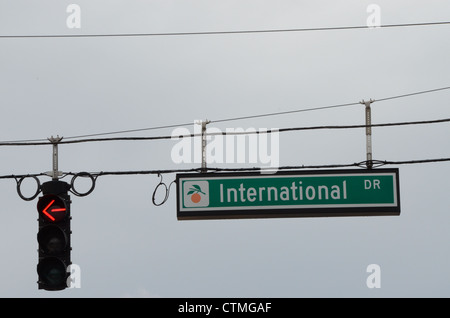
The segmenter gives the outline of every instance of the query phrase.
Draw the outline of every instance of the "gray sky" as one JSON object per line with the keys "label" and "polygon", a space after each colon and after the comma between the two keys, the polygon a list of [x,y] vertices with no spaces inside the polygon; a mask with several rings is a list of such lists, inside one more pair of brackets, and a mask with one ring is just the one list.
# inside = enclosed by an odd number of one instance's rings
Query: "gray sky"
{"label": "gray sky", "polygon": [[[82,198],[72,195],[72,261],[81,267],[81,288],[52,293],[37,290],[37,200],[26,202],[18,197],[14,180],[0,180],[4,218],[0,225],[0,297],[8,297],[432,297],[450,297],[449,217],[449,163],[441,163],[400,166],[401,216],[386,217],[306,218],[243,220],[177,221],[174,185],[167,202],[158,208],[150,201],[158,176],[100,176],[93,194]],[[0,141],[39,139],[57,135],[65,137],[184,123],[207,118],[212,120],[357,102],[449,86],[450,25],[399,28],[253,34],[138,37],[63,38],[0,38]],[[450,5],[448,1],[253,1],[46,1],[0,0],[0,35],[151,33],[254,30],[366,25],[368,5],[375,3],[381,7],[381,24],[449,21]],[[120,171],[195,168],[200,164],[175,164],[170,156],[175,140],[88,143],[60,146],[60,171]],[[365,161],[365,137],[363,129],[288,132],[279,135],[279,165],[314,165]],[[445,124],[381,128],[373,128],[373,158],[381,160],[405,160],[449,157],[449,125]],[[217,128],[275,128],[326,125],[364,124],[363,105],[214,124]],[[449,118],[448,90],[376,103],[372,106],[373,123]],[[51,146],[0,147],[0,175],[39,173],[51,170]],[[66,7],[75,2],[81,9],[81,29],[68,29]],[[368,289],[366,267],[377,263],[381,269],[381,288]],[[171,135],[172,128],[118,135],[145,136]],[[250,164],[213,164],[222,167],[254,166]],[[175,179],[175,174],[165,174],[166,184]],[[33,183],[27,182],[22,190],[32,192]],[[186,127],[193,133],[194,124]],[[41,183],[51,178],[41,177]]]}

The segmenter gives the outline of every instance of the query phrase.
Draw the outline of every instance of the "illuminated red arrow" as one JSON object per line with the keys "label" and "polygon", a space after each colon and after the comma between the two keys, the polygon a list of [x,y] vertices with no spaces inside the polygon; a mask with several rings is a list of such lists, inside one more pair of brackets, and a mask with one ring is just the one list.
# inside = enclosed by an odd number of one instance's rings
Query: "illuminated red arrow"
{"label": "illuminated red arrow", "polygon": [[65,212],[66,210],[66,208],[56,208],[52,209],[49,211],[47,211],[52,205],[55,201],[56,200],[52,200],[43,210],[42,213],[44,213],[51,221],[55,221],[55,219],[49,212],[53,213],[54,212]]}

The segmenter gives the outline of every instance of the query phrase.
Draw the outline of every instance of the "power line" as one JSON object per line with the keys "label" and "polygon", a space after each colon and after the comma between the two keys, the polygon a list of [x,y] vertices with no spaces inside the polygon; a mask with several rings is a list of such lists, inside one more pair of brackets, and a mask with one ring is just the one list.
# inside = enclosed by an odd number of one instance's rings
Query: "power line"
{"label": "power line", "polygon": [[[265,117],[282,115],[314,111],[336,108],[340,108],[359,105],[362,103],[360,102],[354,102],[350,103],[331,105],[308,108],[286,111],[275,112],[269,113],[228,118],[209,121],[212,123],[217,123],[235,121],[247,119],[253,119]],[[75,136],[65,137],[63,143],[68,143],[67,140],[81,138],[85,138],[117,134],[121,134],[133,132],[138,132],[169,128],[183,127],[192,125],[192,123],[182,123],[176,124],[148,127],[146,128],[133,129],[99,133],[81,135]],[[395,95],[383,98],[373,100],[373,102],[381,102],[389,100],[408,97],[441,91],[450,89],[450,85],[445,87],[421,91],[399,95]],[[25,140],[5,141],[0,142],[0,146],[40,145],[44,145],[48,144],[47,139]],[[139,140],[144,139],[147,137],[130,137],[129,140]],[[162,138],[156,137],[150,137],[146,140],[155,139],[168,139],[164,135]],[[127,138],[117,139],[112,138],[109,140],[127,140]],[[97,141],[95,140],[86,140],[89,141]],[[73,143],[79,142],[78,140]]]}
{"label": "power line", "polygon": [[[411,125],[434,124],[448,122],[450,122],[450,118],[446,118],[444,119],[422,121],[416,121],[378,124],[366,125],[337,125],[321,126],[299,127],[282,128],[278,129],[258,130],[214,132],[207,133],[208,136],[224,135],[222,136],[231,135],[267,134],[292,131],[311,130],[320,130],[343,129],[349,129],[373,127],[383,127],[402,126]],[[164,136],[142,137],[121,137],[90,139],[80,140],[62,141],[59,143],[64,144],[104,141],[129,141],[152,140],[156,140],[180,138],[190,138],[203,136],[201,133],[193,134],[189,134],[176,136],[168,135]]]}
{"label": "power line", "polygon": [[[154,205],[159,206],[165,203],[169,196],[171,187],[175,180],[167,184],[163,182],[163,174],[176,173],[199,172],[209,172],[207,173],[224,172],[257,171],[262,172],[267,171],[276,172],[279,170],[287,170],[296,171],[304,169],[344,168],[355,167],[366,168],[368,165],[368,161],[363,161],[358,163],[340,164],[288,166],[276,167],[229,168],[202,168],[155,170],[127,171],[103,171],[94,173],[84,172],[75,173],[71,172],[63,173],[61,179],[72,175],[69,191],[77,196],[82,197],[89,195],[95,188],[98,177],[112,175],[116,176],[121,175],[146,175],[157,174],[161,179],[153,191],[152,200]],[[15,175],[10,175],[0,176],[0,179],[14,179],[17,184],[17,193],[23,200],[28,201],[34,200],[38,196],[42,190],[40,181],[38,176],[51,176],[47,173],[41,173],[39,174]],[[370,160],[371,166],[376,167],[387,165],[422,164],[427,163],[434,163],[450,161],[450,158],[436,158],[434,159],[427,159],[396,161],[390,161]],[[36,183],[36,192],[30,196],[23,195],[21,188],[22,182],[28,178],[33,178]],[[86,177],[91,180],[91,184],[89,190],[80,193],[75,187],[75,182],[78,177]],[[157,190],[161,187],[166,191],[162,202],[157,203],[155,198]]]}
{"label": "power line", "polygon": [[[233,121],[245,119],[252,119],[264,117],[281,115],[312,111],[328,109],[335,108],[339,108],[351,106],[360,105],[360,102],[353,102],[355,103],[350,103],[334,105],[303,109],[288,111],[276,112],[263,114],[244,116],[218,120],[214,120],[210,121],[215,123],[220,122]],[[378,102],[407,97],[424,94],[450,89],[450,86],[434,89],[416,92],[400,95],[396,95],[379,99],[372,100],[374,102]]]}
{"label": "power line", "polygon": [[[18,39],[23,38],[87,38],[110,37],[148,37],[171,36],[192,36],[215,35],[249,34],[268,33],[306,32],[321,31],[352,30],[373,28],[366,25],[364,26],[348,26],[328,27],[306,28],[273,29],[253,30],[218,31],[183,32],[152,33],[125,33],[103,34],[76,34],[42,35],[0,35],[0,39],[14,38]],[[423,26],[445,25],[450,24],[450,21],[445,21],[441,22],[429,22],[415,23],[391,24],[376,26],[379,28],[412,27]]]}
{"label": "power line", "polygon": [[[344,168],[353,167],[360,167],[366,170],[366,161],[356,163],[340,164],[312,165],[298,165],[275,167],[255,167],[229,168],[209,167],[206,169],[210,172],[236,172],[247,171],[278,170],[289,170],[312,169]],[[201,172],[203,168],[191,168],[189,169],[168,169],[150,170],[128,171],[104,171],[88,173],[88,172],[77,173],[71,172],[65,172],[63,178],[67,176],[83,176],[81,177],[91,176],[95,179],[100,176],[138,175],[150,175],[154,174],[159,175],[163,174],[178,173]],[[397,161],[381,160],[373,160],[374,166],[378,167],[386,165],[408,165],[434,163],[450,162],[450,157],[445,157],[443,158],[438,158],[422,159]],[[50,176],[46,173],[38,173],[39,174],[6,175],[0,176],[0,179],[15,179],[32,178],[40,176]]]}
{"label": "power line", "polygon": [[102,133],[90,134],[75,136],[68,137],[63,139],[69,139],[84,138],[91,137],[108,135],[117,134],[129,133],[133,132],[137,132],[153,130],[169,128],[174,128],[192,125],[192,123],[186,123],[182,124],[174,124],[170,125],[158,126],[147,128],[137,129],[125,130],[117,131]]}
{"label": "power line", "polygon": [[[359,163],[338,164],[316,165],[287,166],[275,167],[263,167],[241,168],[216,168],[208,167],[207,170],[215,172],[230,172],[251,171],[274,170],[274,169],[281,170],[289,170],[312,169],[322,169],[337,168],[360,167],[366,169],[367,165],[367,161],[357,162]],[[408,165],[417,164],[434,163],[445,162],[450,161],[450,158],[435,158],[433,159],[427,159],[407,160],[399,161],[377,160],[372,160],[374,167],[380,167],[386,165]],[[201,168],[197,168],[198,172],[201,172]]]}
{"label": "power line", "polygon": [[[264,117],[304,112],[336,108],[358,105],[361,103],[356,102],[354,103],[342,104],[303,109],[297,110],[278,112],[264,114],[235,117],[225,119],[213,120],[209,122],[213,123],[226,122],[246,119],[250,119]],[[168,128],[172,128],[183,127],[192,125],[192,121],[191,123],[174,124],[170,125],[158,126],[153,127],[136,129],[116,131],[112,132],[100,133],[90,134],[75,136],[65,137],[64,140],[70,139],[83,138],[101,136],[105,135],[120,134],[134,132],[139,132],[153,130]],[[29,142],[38,142],[43,140],[32,140]]]}
{"label": "power line", "polygon": [[[359,105],[359,102],[355,102],[353,103],[341,104],[302,109],[287,111],[268,113],[264,114],[235,117],[209,121],[212,123],[226,122],[247,119],[252,119],[256,118],[272,116],[288,114],[321,110],[334,108],[338,108]],[[150,127],[137,129],[116,131],[112,132],[99,133],[76,136],[64,137],[65,140],[71,139],[93,137],[107,135],[116,134],[120,134],[132,132],[139,132],[159,129],[168,128],[173,128],[189,126],[193,124],[192,122],[190,123],[174,124],[170,125]],[[41,139],[36,141],[42,141]]]}
{"label": "power line", "polygon": [[354,102],[356,103],[351,103],[336,105],[326,106],[296,110],[288,111],[277,112],[255,115],[236,117],[218,120],[211,120],[211,123],[226,122],[247,119],[252,119],[264,117],[281,115],[297,113],[304,112],[320,110],[335,108],[339,108],[358,105],[361,104],[358,102]]}
{"label": "power line", "polygon": [[[276,116],[290,114],[323,110],[327,109],[340,108],[352,106],[360,105],[360,102],[353,102],[351,103],[339,104],[322,106],[286,111],[275,112],[262,114],[243,116],[226,118],[226,119],[211,120],[210,123],[215,123],[235,121],[247,119],[253,119],[272,116]],[[131,132],[143,131],[159,129],[166,128],[171,128],[182,127],[192,125],[192,123],[184,123],[182,124],[177,124],[155,127],[144,128],[131,130],[126,130],[111,132],[93,134],[87,135],[67,137],[65,139],[70,139],[90,137],[114,134],[119,134]],[[445,87],[399,95],[396,95],[379,99],[374,100],[374,102],[380,102],[389,100],[394,99],[407,97],[424,94],[441,91],[450,89],[450,85]]]}
{"label": "power line", "polygon": [[440,88],[422,91],[411,93],[400,95],[393,96],[379,99],[374,100],[377,102],[384,101],[401,98],[407,97],[424,94],[440,91],[450,89],[450,87],[444,87]]}
{"label": "power line", "polygon": [[[450,122],[450,118],[441,119],[420,121],[373,124],[371,125],[334,125],[320,126],[298,127],[281,128],[277,129],[259,130],[231,131],[206,133],[208,136],[227,135],[239,135],[262,134],[268,134],[292,131],[315,130],[351,129],[373,127],[387,127],[413,125],[434,124]],[[150,136],[151,137],[121,137],[99,138],[86,139],[70,140],[66,141],[62,140],[57,144],[69,144],[93,142],[118,141],[142,141],[159,140],[179,138],[190,138],[203,136],[201,133],[190,133],[192,134],[178,135]],[[1,142],[0,146],[36,146],[53,144],[49,141],[44,142],[29,142],[25,143],[21,142]]]}
{"label": "power line", "polygon": [[[276,169],[281,170],[317,169],[339,168],[356,167],[361,167],[365,169],[366,165],[366,161],[357,163],[339,164],[315,165],[299,165],[275,167],[264,167],[230,168],[209,167],[206,169],[210,172],[230,172],[251,171],[272,170]],[[203,168],[194,168],[190,169],[179,169],[157,170],[131,171],[104,171],[91,174],[95,176],[118,175],[134,175],[157,174],[179,173],[194,172],[201,172]],[[394,165],[422,164],[429,163],[437,163],[450,161],[450,157],[448,158],[437,158],[429,159],[407,160],[399,161],[377,160],[373,160],[375,166]],[[69,172],[67,175],[75,175],[77,174]]]}

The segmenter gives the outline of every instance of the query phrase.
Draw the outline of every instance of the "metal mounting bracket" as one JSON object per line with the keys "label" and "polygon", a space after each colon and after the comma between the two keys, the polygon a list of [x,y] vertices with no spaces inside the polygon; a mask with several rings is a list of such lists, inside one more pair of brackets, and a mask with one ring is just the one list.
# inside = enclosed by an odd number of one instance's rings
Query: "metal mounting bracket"
{"label": "metal mounting bracket", "polygon": [[59,142],[64,138],[57,135],[57,137],[55,137],[51,136],[51,137],[47,139],[52,143],[53,147],[52,154],[52,167],[53,167],[52,171],[45,173],[50,176],[51,176],[53,180],[58,180],[58,177],[62,175],[62,171],[58,171],[58,146]]}
{"label": "metal mounting bracket", "polygon": [[206,125],[210,123],[211,122],[207,119],[205,119],[207,120],[195,122],[200,125],[201,125],[201,130],[202,144],[201,142],[202,153],[201,172],[204,173],[206,173],[207,169],[206,156]]}
{"label": "metal mounting bracket", "polygon": [[360,103],[364,105],[365,105],[365,114],[366,136],[366,165],[367,169],[372,169],[373,165],[372,150],[372,139],[371,118],[371,105],[375,100],[369,99],[371,100],[367,101],[362,100]]}

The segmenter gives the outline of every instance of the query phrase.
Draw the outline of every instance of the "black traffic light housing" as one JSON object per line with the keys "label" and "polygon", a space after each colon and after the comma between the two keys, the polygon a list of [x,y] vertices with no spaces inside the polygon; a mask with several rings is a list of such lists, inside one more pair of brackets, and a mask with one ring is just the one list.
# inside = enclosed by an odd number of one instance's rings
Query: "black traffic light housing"
{"label": "black traffic light housing", "polygon": [[38,245],[39,261],[37,266],[38,278],[38,288],[46,290],[62,290],[68,287],[67,282],[69,275],[67,268],[71,263],[71,232],[70,223],[71,219],[70,210],[70,205],[71,201],[68,192],[70,188],[69,184],[65,182],[57,180],[52,180],[41,185],[43,196],[39,198],[37,206],[38,214],[39,230],[37,235]]}

